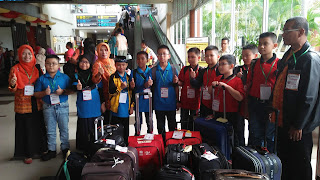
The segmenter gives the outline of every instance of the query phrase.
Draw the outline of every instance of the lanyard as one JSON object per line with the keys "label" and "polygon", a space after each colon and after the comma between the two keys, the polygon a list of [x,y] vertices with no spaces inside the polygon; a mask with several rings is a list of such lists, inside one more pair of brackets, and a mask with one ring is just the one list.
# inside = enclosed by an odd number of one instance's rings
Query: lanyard
{"label": "lanyard", "polygon": [[297,59],[298,59],[302,56],[308,52],[311,47],[308,48],[308,49],[297,58],[296,57],[294,52],[291,53],[293,53],[293,57],[295,62],[294,68],[293,69],[295,70],[296,63]]}
{"label": "lanyard", "polygon": [[160,75],[164,85],[165,85],[166,78],[168,74],[168,71],[165,72],[167,72],[165,77],[163,79],[163,75],[161,74],[163,74],[160,70]]}
{"label": "lanyard", "polygon": [[[275,59],[269,71],[267,77],[265,74],[261,65],[261,64],[260,62],[260,67],[264,76],[266,80],[265,79],[265,84],[267,84],[267,81],[269,76],[276,61]],[[261,62],[261,59],[260,60]]]}
{"label": "lanyard", "polygon": [[[81,77],[81,78],[85,84],[86,86],[91,76],[91,75],[90,73],[86,81]],[[79,76],[80,78],[80,75]]]}
{"label": "lanyard", "polygon": [[30,77],[26,70],[22,67],[24,70],[29,80],[29,85],[34,71],[34,67],[33,66],[32,72]]}
{"label": "lanyard", "polygon": [[[229,79],[226,83],[227,84],[233,79],[237,76],[235,74],[233,77]],[[220,89],[219,87],[217,94],[218,97],[220,90]]]}
{"label": "lanyard", "polygon": [[53,82],[49,81],[52,91],[54,91],[56,82],[53,78],[52,81]]}

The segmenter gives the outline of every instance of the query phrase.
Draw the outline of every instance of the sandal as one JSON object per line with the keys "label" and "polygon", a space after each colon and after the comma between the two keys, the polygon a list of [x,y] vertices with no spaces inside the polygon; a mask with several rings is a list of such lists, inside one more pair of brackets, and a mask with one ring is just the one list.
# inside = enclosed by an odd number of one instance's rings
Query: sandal
{"label": "sandal", "polygon": [[25,158],[24,161],[25,164],[31,164],[32,162],[32,158]]}

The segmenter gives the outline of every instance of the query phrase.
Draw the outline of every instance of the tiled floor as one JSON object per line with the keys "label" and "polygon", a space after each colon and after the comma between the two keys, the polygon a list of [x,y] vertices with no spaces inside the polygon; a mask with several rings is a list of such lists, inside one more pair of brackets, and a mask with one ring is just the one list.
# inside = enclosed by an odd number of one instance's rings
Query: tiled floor
{"label": "tiled floor", "polygon": [[[21,180],[37,180],[43,176],[50,176],[55,175],[62,161],[62,156],[60,153],[56,158],[46,162],[42,162],[38,159],[34,160],[32,164],[28,165],[25,164],[21,161],[11,161],[10,159],[12,158],[14,150],[14,112],[13,110],[14,106],[13,99],[14,101],[14,96],[8,92],[8,91],[5,87],[0,89],[0,179]],[[76,107],[75,103],[76,99],[76,94],[69,96],[70,115],[69,122],[69,132],[70,136],[71,150],[75,150],[76,119],[77,121],[76,112]],[[134,116],[130,116],[130,135],[134,135]],[[313,160],[312,158],[313,169],[315,170],[316,147],[314,147]],[[142,126],[142,134],[146,134],[146,126],[144,123]],[[154,123],[154,128],[156,134],[157,132],[156,127],[156,123]],[[60,144],[59,137],[56,144]],[[179,114],[177,114],[177,119],[180,119]],[[317,136],[315,132],[315,137]]]}

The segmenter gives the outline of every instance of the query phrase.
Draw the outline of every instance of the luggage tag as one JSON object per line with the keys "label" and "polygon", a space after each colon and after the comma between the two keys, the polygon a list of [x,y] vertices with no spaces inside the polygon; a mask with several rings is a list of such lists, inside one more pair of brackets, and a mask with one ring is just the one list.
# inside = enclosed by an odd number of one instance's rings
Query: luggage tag
{"label": "luggage tag", "polygon": [[188,153],[192,151],[192,145],[189,145],[185,147],[183,152],[184,152]]}
{"label": "luggage tag", "polygon": [[211,98],[211,96],[208,90],[208,87],[204,87],[206,88],[203,88],[203,99],[206,100],[210,100]]}
{"label": "luggage tag", "polygon": [[212,102],[212,110],[215,111],[219,111],[220,102],[219,99],[214,99]]}
{"label": "luggage tag", "polygon": [[162,87],[161,90],[161,98],[168,98],[168,88],[166,87]]}
{"label": "luggage tag", "polygon": [[25,86],[24,91],[24,95],[27,96],[33,96],[34,94],[34,86],[31,84],[29,84]]}
{"label": "luggage tag", "polygon": [[143,139],[146,140],[154,140],[154,134],[147,133],[144,137]]}
{"label": "luggage tag", "polygon": [[127,99],[127,93],[121,93],[120,92],[119,103],[126,103]]}
{"label": "luggage tag", "polygon": [[92,100],[92,96],[91,91],[90,89],[85,89],[87,90],[82,90],[83,94],[83,100],[85,101]]}
{"label": "luggage tag", "polygon": [[[151,92],[150,88],[146,88],[148,89],[144,89],[143,92],[146,93],[147,93]],[[144,99],[149,99],[149,95],[144,95]]]}
{"label": "luggage tag", "polygon": [[128,148],[127,147],[123,147],[118,145],[116,145],[115,150],[118,150],[119,152],[126,153],[128,152]]}
{"label": "luggage tag", "polygon": [[189,86],[187,86],[187,98],[191,99],[195,98],[195,89]]}
{"label": "luggage tag", "polygon": [[50,97],[51,105],[60,104],[60,100],[59,95],[55,94],[50,94]]}
{"label": "luggage tag", "polygon": [[107,144],[113,145],[117,145],[116,144],[115,140],[111,139],[102,139],[102,141],[103,141]]}
{"label": "luggage tag", "polygon": [[214,159],[218,159],[218,157],[211,152],[210,151],[206,151],[203,155],[200,156],[208,160],[209,161],[213,160]]}
{"label": "luggage tag", "polygon": [[182,139],[183,137],[184,132],[182,131],[174,131],[172,138],[175,139]]}
{"label": "luggage tag", "polygon": [[300,78],[301,71],[299,70],[289,70],[288,72],[286,85],[285,89],[288,90],[298,91],[298,89]]}
{"label": "luggage tag", "polygon": [[185,137],[192,137],[192,133],[189,129],[185,134]]}
{"label": "luggage tag", "polygon": [[271,95],[271,86],[270,86],[266,84],[261,84],[260,87],[260,100],[269,100],[269,99]]}

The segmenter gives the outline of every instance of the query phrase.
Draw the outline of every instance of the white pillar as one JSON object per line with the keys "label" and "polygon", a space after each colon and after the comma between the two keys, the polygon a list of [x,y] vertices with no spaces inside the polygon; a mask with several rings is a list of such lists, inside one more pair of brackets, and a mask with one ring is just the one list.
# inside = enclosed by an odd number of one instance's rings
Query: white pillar
{"label": "white pillar", "polygon": [[212,36],[212,39],[210,44],[215,44],[216,33],[215,32],[215,13],[216,11],[215,0],[212,0],[212,28],[211,32]]}
{"label": "white pillar", "polygon": [[180,43],[181,45],[183,41],[182,40],[182,36],[183,38],[182,33],[183,33],[182,28],[182,21],[184,20],[180,20]]}
{"label": "white pillar", "polygon": [[199,34],[201,38],[203,35],[203,7],[204,6],[200,7],[199,12],[200,10],[200,20],[199,25],[200,29],[199,27],[200,31]]}
{"label": "white pillar", "polygon": [[262,28],[262,32],[267,32],[268,30],[268,22],[269,6],[269,0],[264,0],[263,13],[263,21]]}
{"label": "white pillar", "polygon": [[301,0],[301,7],[302,11],[301,12],[301,16],[305,17],[306,18],[307,18],[307,14],[308,8],[307,1],[309,0]]}
{"label": "white pillar", "polygon": [[235,0],[232,0],[231,13],[231,30],[230,45],[230,49],[232,53],[234,51],[235,41],[235,37],[234,39],[235,33]]}

